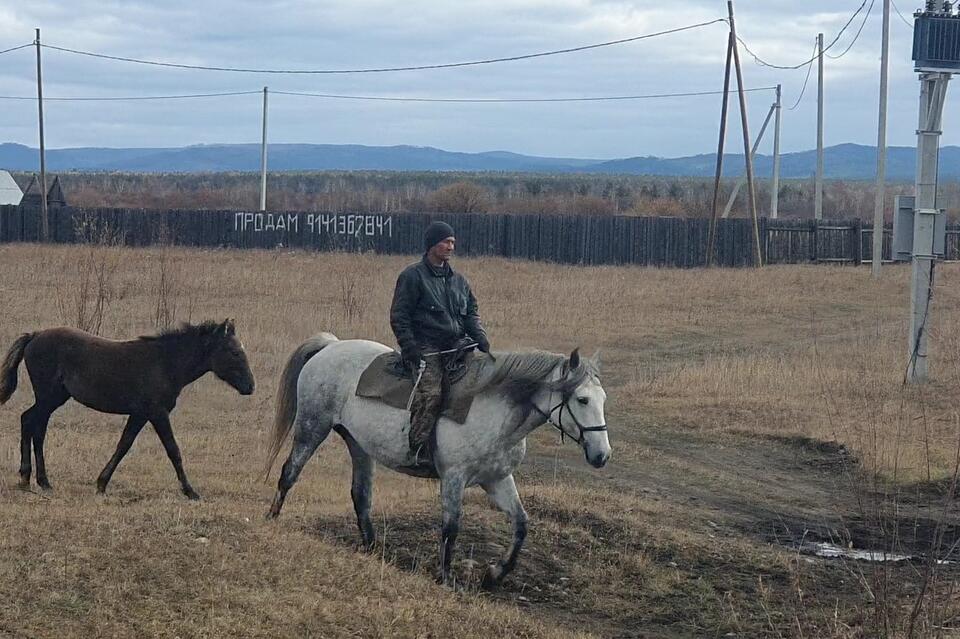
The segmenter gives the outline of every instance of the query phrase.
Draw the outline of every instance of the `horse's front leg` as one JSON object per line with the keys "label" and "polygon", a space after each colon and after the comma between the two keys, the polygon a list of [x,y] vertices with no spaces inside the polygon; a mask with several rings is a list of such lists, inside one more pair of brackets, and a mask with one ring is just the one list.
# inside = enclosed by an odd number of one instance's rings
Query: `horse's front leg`
{"label": "horse's front leg", "polygon": [[194,490],[190,484],[183,469],[181,453],[174,437],[168,415],[162,414],[151,418],[150,420],[154,427],[156,432],[162,443],[171,462],[174,467],[177,477],[180,483],[183,494],[192,500],[197,500],[201,498]]}
{"label": "horse's front leg", "polygon": [[129,416],[114,454],[103,469],[97,479],[97,494],[103,494],[109,482],[118,465],[127,453],[138,435],[147,421],[144,417],[133,414]]}
{"label": "horse's front leg", "polygon": [[446,585],[451,585],[450,572],[453,550],[459,530],[459,526],[462,513],[462,504],[465,481],[462,475],[456,473],[441,478],[441,487],[440,491],[442,512],[442,522],[440,548],[440,573],[438,581]]}
{"label": "horse's front leg", "polygon": [[514,568],[527,533],[527,524],[528,518],[520,500],[513,476],[509,475],[502,480],[482,485],[493,504],[510,518],[513,530],[513,540],[511,546],[505,555],[497,563],[490,566],[483,580],[483,586],[488,587],[496,585]]}

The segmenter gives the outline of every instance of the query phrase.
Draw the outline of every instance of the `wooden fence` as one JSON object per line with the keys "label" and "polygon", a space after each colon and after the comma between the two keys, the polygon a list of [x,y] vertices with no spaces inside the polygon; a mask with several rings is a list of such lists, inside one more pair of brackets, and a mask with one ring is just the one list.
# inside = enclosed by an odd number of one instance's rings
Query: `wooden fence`
{"label": "wooden fence", "polygon": [[[412,254],[422,253],[422,232],[432,219],[446,219],[456,229],[459,255],[492,255],[577,264],[633,264],[676,267],[704,266],[709,222],[705,219],[660,217],[515,215],[499,214],[392,214],[222,211],[111,209],[82,209],[69,207],[50,210],[50,241],[57,243],[96,242],[108,237],[134,247],[164,242],[187,246],[235,248],[290,248]],[[768,264],[826,262],[859,264],[871,260],[872,228],[857,221],[804,221],[760,219],[763,260]],[[725,266],[751,266],[751,222],[743,219],[726,219],[718,222],[716,263]],[[0,242],[36,242],[40,236],[40,211],[29,207],[0,206]],[[947,260],[960,259],[960,227],[950,227],[947,239]],[[884,230],[884,259],[890,259],[890,227]]]}

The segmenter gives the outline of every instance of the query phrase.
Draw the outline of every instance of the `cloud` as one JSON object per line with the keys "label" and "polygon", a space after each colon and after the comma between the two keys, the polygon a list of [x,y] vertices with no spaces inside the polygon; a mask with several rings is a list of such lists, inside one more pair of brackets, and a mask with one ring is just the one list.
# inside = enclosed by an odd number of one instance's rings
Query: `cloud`
{"label": "cloud", "polygon": [[[0,0],[0,49],[30,41],[38,25],[47,44],[117,55],[190,64],[295,69],[377,67],[453,62],[522,54],[635,36],[726,16],[726,2],[702,0],[672,3],[649,0],[465,0],[460,2],[360,0],[348,3],[313,0],[250,1],[172,0],[162,3],[119,0]],[[47,49],[43,51],[46,96],[152,95],[261,89],[395,96],[452,97],[549,97],[708,91],[721,89],[727,30],[722,23],[700,29],[602,49],[495,65],[390,74],[334,75],[253,75],[169,69],[87,58]],[[352,102],[273,95],[270,102],[270,141],[429,145],[464,151],[503,149],[536,154],[608,158],[650,154],[672,156],[715,150],[721,96],[611,103],[466,105]],[[48,102],[47,146],[169,146],[208,142],[250,142],[259,139],[260,98],[256,95],[187,101],[86,103]],[[752,50],[769,62],[795,64],[809,58],[816,33],[822,31],[829,42],[860,4],[857,0],[739,0],[737,28]],[[878,3],[855,47],[840,60],[825,60],[826,143],[875,141],[880,19]],[[890,139],[892,144],[913,144],[918,86],[910,58],[911,33],[896,16],[892,17]],[[784,113],[784,150],[810,149],[815,141],[816,69],[799,109]],[[3,95],[35,94],[33,49],[0,55],[0,81]],[[751,87],[783,84],[786,107],[796,101],[806,70],[776,70],[758,65],[741,49],[745,83]],[[36,104],[3,101],[0,140],[36,145]],[[772,93],[749,93],[751,128],[757,130],[772,100]],[[841,53],[859,26],[859,17],[830,53]],[[960,142],[960,133],[947,125],[943,142]],[[731,141],[739,138],[739,117],[731,112]]]}

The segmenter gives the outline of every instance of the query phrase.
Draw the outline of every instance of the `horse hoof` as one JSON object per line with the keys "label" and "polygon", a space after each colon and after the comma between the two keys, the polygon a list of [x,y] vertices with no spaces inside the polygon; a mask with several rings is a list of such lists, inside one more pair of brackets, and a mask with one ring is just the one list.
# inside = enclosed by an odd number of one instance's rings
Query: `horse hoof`
{"label": "horse hoof", "polygon": [[268,512],[265,517],[269,520],[277,518],[279,516],[281,509],[283,505],[283,500],[278,494],[274,499]]}
{"label": "horse hoof", "polygon": [[485,589],[493,589],[497,587],[501,584],[503,576],[502,570],[496,565],[490,565],[484,575],[481,581],[481,587]]}
{"label": "horse hoof", "polygon": [[38,482],[38,487],[45,492],[51,492],[53,491],[53,487],[51,486],[49,482],[45,481],[43,482]]}
{"label": "horse hoof", "polygon": [[185,490],[184,493],[191,501],[198,501],[201,499],[199,494],[194,491],[195,490],[189,489],[191,490]]}
{"label": "horse hoof", "polygon": [[30,489],[30,483],[29,479],[25,480],[21,479],[20,481],[19,479],[17,486],[20,490],[29,491]]}

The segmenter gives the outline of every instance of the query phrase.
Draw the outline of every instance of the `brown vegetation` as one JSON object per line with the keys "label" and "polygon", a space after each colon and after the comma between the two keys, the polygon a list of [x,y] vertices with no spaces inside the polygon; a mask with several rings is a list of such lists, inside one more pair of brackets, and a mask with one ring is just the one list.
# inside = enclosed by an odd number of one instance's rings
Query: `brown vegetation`
{"label": "brown vegetation", "polygon": [[[279,370],[293,346],[319,330],[392,342],[386,317],[394,275],[412,257],[285,252],[99,248],[121,255],[101,333],[124,337],[150,332],[182,312],[187,299],[194,319],[235,317],[259,385],[253,398],[240,398],[214,379],[204,378],[183,395],[176,416],[185,465],[205,500],[194,505],[176,496],[174,478],[158,441],[145,434],[118,470],[107,497],[95,497],[93,480],[116,443],[122,421],[70,404],[54,416],[47,442],[53,494],[15,491],[20,412],[31,402],[27,383],[0,413],[0,635],[55,637],[119,636],[530,637],[625,636],[858,637],[945,636],[960,616],[955,567],[924,563],[873,565],[815,558],[785,547],[804,535],[921,554],[938,538],[940,554],[958,539],[955,489],[960,383],[960,297],[954,285],[960,266],[942,266],[933,305],[931,383],[903,388],[908,268],[886,268],[879,282],[866,269],[794,266],[751,271],[573,267],[491,259],[457,261],[474,285],[495,348],[600,349],[614,457],[603,472],[587,468],[580,453],[545,429],[535,435],[517,482],[531,516],[530,538],[514,577],[499,592],[447,591],[432,582],[438,516],[435,483],[379,471],[373,508],[381,541],[373,555],[358,553],[349,494],[350,466],[343,444],[331,436],[307,467],[278,522],[263,521],[273,488],[257,483]],[[6,348],[18,333],[58,324],[57,291],[83,277],[73,267],[90,247],[0,246],[4,308],[0,348]],[[508,524],[476,494],[468,493],[458,567],[469,585],[508,540]]]}
{"label": "brown vegetation", "polygon": [[479,213],[486,212],[488,205],[486,191],[479,186],[469,181],[461,181],[440,188],[432,193],[428,201],[428,209],[442,213]]}
{"label": "brown vegetation", "polygon": [[[268,209],[362,213],[439,212],[470,212],[609,215],[618,214],[706,217],[710,214],[713,184],[711,179],[640,176],[386,172],[290,172],[271,174],[268,180]],[[61,178],[68,202],[74,206],[167,209],[226,209],[249,210],[259,203],[259,176],[247,173],[183,174],[62,173]],[[826,219],[855,218],[873,221],[874,187],[872,182],[827,180],[824,191],[824,215]],[[780,186],[779,216],[786,218],[811,218],[813,209],[813,184],[811,180],[784,180]],[[960,183],[943,183],[940,199],[953,220],[960,214]],[[889,221],[894,196],[912,191],[912,184],[889,184],[885,200]],[[762,180],[757,185],[758,210],[762,216],[769,210],[769,182]],[[741,190],[731,214],[736,217],[747,216],[746,188]],[[724,179],[720,201],[721,211],[733,187],[734,180]],[[30,176],[18,173],[17,179],[24,183]]]}

